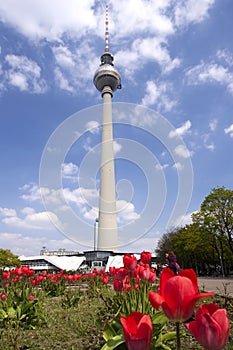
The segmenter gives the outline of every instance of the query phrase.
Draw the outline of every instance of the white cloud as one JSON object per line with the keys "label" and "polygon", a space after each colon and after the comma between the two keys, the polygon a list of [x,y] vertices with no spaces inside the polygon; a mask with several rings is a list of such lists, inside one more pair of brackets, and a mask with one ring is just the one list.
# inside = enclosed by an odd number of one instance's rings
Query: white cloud
{"label": "white cloud", "polygon": [[162,109],[166,111],[170,111],[176,104],[177,103],[174,99],[173,96],[174,94],[173,89],[171,84],[163,82],[158,84],[158,85],[153,81],[150,80],[146,82],[145,96],[142,99],[141,104],[145,106],[149,106],[156,105],[159,110]]}
{"label": "white cloud", "polygon": [[82,250],[82,248],[78,246],[72,241],[68,239],[64,238],[59,239],[59,234],[57,231],[56,235],[57,239],[52,239],[47,236],[41,235],[41,232],[37,235],[34,231],[32,235],[27,234],[27,235],[20,233],[4,232],[0,232],[0,246],[4,249],[9,249],[15,254],[19,256],[23,255],[26,256],[39,255],[41,250],[44,245],[50,250],[57,250],[60,248],[64,248],[67,250]]}
{"label": "white cloud", "polygon": [[64,45],[61,45],[53,47],[53,50],[54,56],[58,65],[63,68],[66,69],[73,69],[75,66],[75,57],[73,53],[65,46]]}
{"label": "white cloud", "polygon": [[222,60],[230,66],[233,66],[233,57],[231,53],[229,51],[225,50],[218,50],[216,55],[218,59]]}
{"label": "white cloud", "polygon": [[193,213],[188,213],[178,217],[172,224],[173,227],[176,227],[188,225],[192,223],[192,215],[196,212],[191,212]]}
{"label": "white cloud", "polygon": [[55,67],[54,71],[54,75],[55,81],[60,88],[61,89],[71,93],[74,93],[75,91],[74,87],[70,85],[69,81],[61,71],[59,68],[60,67]]}
{"label": "white cloud", "polygon": [[46,88],[46,83],[41,77],[41,69],[36,62],[29,59],[25,56],[7,55],[6,54],[5,59],[9,68],[7,69],[5,74],[8,84],[18,88],[22,91],[27,91],[31,93],[41,93],[45,92]]}
{"label": "white cloud", "polygon": [[85,141],[83,142],[82,147],[83,147],[85,151],[89,152],[93,151],[93,147],[91,145],[92,141],[93,141],[91,137],[86,137]]}
{"label": "white cloud", "polygon": [[[111,32],[113,31],[120,38],[131,35],[131,36],[137,32],[142,32],[155,33],[159,36],[166,36],[171,34],[174,32],[173,25],[171,20],[165,13],[171,3],[170,0],[157,1],[153,1],[147,2],[140,0],[124,0],[120,2],[114,1],[111,5],[110,18],[111,28]],[[124,10],[124,15],[122,15],[122,7]]]}
{"label": "white cloud", "polygon": [[99,196],[98,191],[95,189],[83,188],[79,187],[78,189],[73,190],[73,191],[68,188],[63,189],[63,193],[65,198],[68,203],[73,203],[79,206],[88,204],[90,207],[95,206],[94,203],[96,204],[96,202]]}
{"label": "white cloud", "polygon": [[35,213],[35,209],[31,207],[26,207],[22,209],[21,212],[23,215],[30,215]]}
{"label": "white cloud", "polygon": [[229,134],[231,138],[232,136],[233,138],[233,125],[232,123],[229,127],[224,129],[225,134]]}
{"label": "white cloud", "polygon": [[[41,190],[42,193],[46,193],[46,202],[48,205],[52,204],[56,211],[74,210],[77,215],[89,221],[93,221],[98,215],[99,193],[96,189],[79,187],[79,188],[72,190],[69,188],[65,188],[58,190],[43,188]],[[17,227],[41,229],[42,228],[49,228],[48,222],[48,215],[53,222],[60,226],[60,224],[56,215],[50,212],[49,212],[47,216],[46,212],[41,212],[37,213],[29,208],[24,208],[23,213],[26,217],[21,218],[12,211],[12,216],[8,218],[6,216],[3,220],[4,223],[10,225]],[[120,224],[124,224],[139,218],[140,216],[136,211],[133,203],[122,200],[116,200],[117,212],[117,217]],[[29,194],[24,196],[29,202],[37,200],[37,196],[35,194],[40,190],[36,190],[35,185],[25,185],[23,189],[28,190]],[[69,169],[72,173],[72,166],[67,166],[67,173]],[[64,207],[64,197],[66,202],[66,207]]]}
{"label": "white cloud", "polygon": [[122,150],[122,145],[118,142],[114,140],[113,143],[113,147],[114,153],[115,155]]}
{"label": "white cloud", "polygon": [[11,217],[16,215],[16,213],[15,209],[8,208],[4,208],[0,207],[0,215],[4,217]]}
{"label": "white cloud", "polygon": [[17,1],[16,0],[1,2],[0,5],[0,11],[1,19],[15,28],[21,33],[31,39],[38,39],[45,38],[48,40],[60,40],[64,33],[71,36],[75,36],[78,38],[86,33],[87,30],[95,28],[97,19],[92,8],[94,2],[91,0],[82,1],[70,0],[68,7],[66,1],[62,0],[51,0],[48,2],[45,0],[34,0],[33,2],[26,0]]}
{"label": "white cloud", "polygon": [[[104,14],[105,8],[101,2],[93,0],[78,1],[70,0],[68,7],[65,0],[50,0],[48,4],[47,0],[34,0],[33,4],[27,0],[13,0],[0,3],[0,20],[7,25],[12,27],[29,39],[31,43],[46,45],[51,48],[55,60],[54,69],[54,81],[59,88],[72,94],[83,92],[93,93],[94,88],[90,86],[94,73],[98,64],[98,58],[95,49],[96,36],[104,38]],[[150,1],[138,0],[123,0],[119,2],[110,1],[109,23],[111,36],[110,44],[116,47],[115,52],[116,64],[127,77],[133,80],[133,72],[141,70],[147,62],[155,61],[159,66],[162,73],[168,74],[181,65],[180,57],[172,57],[169,48],[169,39],[184,25],[204,20],[215,0],[204,0],[200,3],[193,0],[179,0],[175,2],[171,0]],[[44,92],[46,88],[44,80],[38,77],[38,71],[41,76],[39,65],[25,57],[28,66],[32,67],[30,74],[20,70],[9,70],[7,74],[9,84],[18,88],[22,91],[28,91],[38,93]],[[160,103],[168,112],[175,105],[167,93]],[[229,86],[229,91],[233,91],[233,86]]]}
{"label": "white cloud", "polygon": [[216,130],[218,124],[218,120],[215,118],[216,119],[212,119],[209,123],[209,127],[212,132]]}
{"label": "white cloud", "polygon": [[150,232],[134,241],[129,245],[126,245],[124,248],[124,242],[119,242],[122,243],[124,250],[124,252],[138,252],[139,254],[143,251],[148,251],[154,253],[161,235],[162,234],[159,231],[155,232]]}
{"label": "white cloud", "polygon": [[[14,215],[9,216],[9,212],[5,211],[5,217],[0,221],[3,223],[7,225],[20,228],[31,229],[40,229],[38,230],[45,229],[50,230],[54,228],[51,223],[49,219],[49,215],[52,218],[53,222],[58,222],[58,219],[54,213],[48,212],[42,211],[44,212],[37,212],[37,213],[33,210],[28,211],[28,208],[23,208],[25,209],[21,211],[26,216],[22,217],[19,217],[16,212],[17,211],[14,211]],[[13,214],[13,210],[11,210],[12,212],[11,213]]]}
{"label": "white cloud", "polygon": [[174,153],[179,156],[183,158],[189,158],[191,155],[190,151],[183,145],[181,144],[179,145],[174,149]]}
{"label": "white cloud", "polygon": [[142,100],[142,105],[149,106],[153,105],[157,100],[160,95],[160,92],[158,86],[154,83],[156,82],[151,81],[147,81],[146,86],[146,93]]}
{"label": "white cloud", "polygon": [[134,221],[140,218],[140,215],[136,213],[134,204],[130,202],[128,202],[124,200],[117,200],[116,204],[117,210],[117,218],[120,223],[124,223],[132,221]]}
{"label": "white cloud", "polygon": [[223,66],[216,63],[205,63],[203,62],[198,65],[186,71],[186,77],[189,84],[197,85],[203,83],[217,83],[222,85],[225,86],[230,93],[233,94],[233,74],[228,68]]}
{"label": "white cloud", "polygon": [[[68,7],[66,1],[62,0],[35,0],[31,2],[27,0],[2,1],[0,4],[0,17],[3,22],[8,23],[24,35],[32,39],[61,40],[64,34],[71,37],[79,38],[91,32],[96,32],[100,34],[104,24],[104,14],[105,8],[102,3],[92,0],[78,1],[74,0],[70,0]],[[199,22],[206,18],[209,10],[213,4],[215,0],[203,0],[199,2],[192,0],[185,1],[181,0],[174,1],[170,0],[153,0],[149,1],[137,0],[124,0],[120,1],[110,1],[110,10],[109,14],[110,18],[110,32],[114,35],[121,39],[127,37],[132,36],[137,33],[148,33],[148,35],[154,34],[158,37],[166,37],[175,33],[175,26],[180,26],[195,22]]]}
{"label": "white cloud", "polygon": [[[131,78],[135,71],[142,69],[143,65],[150,61],[154,61],[159,65],[162,72],[166,74],[179,67],[181,63],[180,59],[176,58],[172,59],[169,53],[168,48],[165,47],[166,43],[162,38],[154,37],[150,36],[146,38],[138,38],[133,41],[130,48],[120,49],[115,55],[118,67],[124,70],[125,75],[129,78]],[[127,57],[127,60],[124,58]]]}
{"label": "white cloud", "polygon": [[184,168],[183,164],[180,163],[180,162],[176,162],[173,164],[173,168],[178,170],[182,170]]}
{"label": "white cloud", "polygon": [[155,169],[158,171],[160,171],[167,168],[168,166],[169,168],[169,164],[166,163],[164,164],[163,165],[158,163],[157,165],[156,163]]}
{"label": "white cloud", "polygon": [[69,163],[63,163],[62,166],[62,178],[65,179],[72,180],[70,181],[76,182],[78,179],[78,170],[79,172],[78,166],[71,162]]}
{"label": "white cloud", "polygon": [[191,124],[190,120],[187,120],[182,126],[174,130],[170,131],[169,136],[171,138],[181,136],[183,136],[189,132],[191,125]]}
{"label": "white cloud", "polygon": [[193,22],[193,23],[197,23],[202,21],[208,16],[208,12],[212,5],[214,4],[215,0],[204,0],[200,1],[192,0],[187,0],[185,1],[176,1],[177,5],[175,8],[175,24],[179,26],[186,25]]}
{"label": "white cloud", "polygon": [[205,144],[205,147],[210,150],[213,151],[215,150],[215,144],[213,143],[209,144]]}
{"label": "white cloud", "polygon": [[95,134],[99,133],[99,129],[100,131],[99,127],[100,127],[98,122],[94,120],[90,121],[86,124],[85,128],[86,127],[91,133]]}
{"label": "white cloud", "polygon": [[59,87],[62,89],[72,93],[77,93],[82,87],[85,92],[89,89],[89,86],[92,81],[94,73],[97,68],[99,64],[98,57],[94,51],[94,46],[86,39],[88,38],[83,38],[81,42],[76,47],[68,48],[64,43],[57,46],[53,46],[52,50],[56,64],[54,70],[55,78]]}
{"label": "white cloud", "polygon": [[34,183],[29,183],[31,184],[26,184],[20,188],[21,191],[26,193],[21,195],[21,198],[25,200],[26,201],[32,202],[36,201],[40,201],[41,199],[41,191],[39,187]]}

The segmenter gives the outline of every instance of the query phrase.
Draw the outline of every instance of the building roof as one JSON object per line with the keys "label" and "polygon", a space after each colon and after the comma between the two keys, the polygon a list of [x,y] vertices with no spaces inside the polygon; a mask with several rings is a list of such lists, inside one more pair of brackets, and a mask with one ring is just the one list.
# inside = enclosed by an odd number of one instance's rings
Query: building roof
{"label": "building roof", "polygon": [[[52,256],[40,255],[36,256],[20,256],[19,258],[22,264],[28,265],[30,261],[33,265],[33,261],[45,261],[57,268],[63,270],[71,271],[75,271],[81,266],[82,262],[86,260],[87,259],[83,256]],[[38,270],[43,269],[43,265],[39,266],[39,264],[37,264],[37,266],[32,266],[34,270]]]}
{"label": "building roof", "polygon": [[[113,256],[109,256],[107,264],[105,270],[107,272],[109,272],[109,268],[112,267],[119,268],[124,266],[123,261],[123,255],[117,255]],[[137,259],[138,261],[140,258],[140,254],[134,254],[134,255]]]}

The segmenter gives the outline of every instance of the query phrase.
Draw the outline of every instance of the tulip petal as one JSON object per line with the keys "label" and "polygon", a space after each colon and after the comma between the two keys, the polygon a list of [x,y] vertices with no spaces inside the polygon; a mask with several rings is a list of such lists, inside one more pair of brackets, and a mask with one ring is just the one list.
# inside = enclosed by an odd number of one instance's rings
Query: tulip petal
{"label": "tulip petal", "polygon": [[162,297],[164,294],[164,289],[166,285],[167,282],[170,278],[175,276],[174,272],[170,269],[168,268],[164,268],[162,271],[160,278],[160,283],[159,292]]}
{"label": "tulip petal", "polygon": [[150,303],[151,303],[152,307],[156,309],[157,310],[158,310],[160,306],[161,306],[164,301],[164,298],[160,295],[157,293],[153,292],[149,292],[148,294]]}
{"label": "tulip petal", "polygon": [[185,277],[175,276],[169,280],[166,285],[164,291],[164,298],[170,309],[172,313],[172,318],[167,315],[170,320],[177,321],[184,321],[191,317],[193,313],[195,305],[195,302],[192,302],[195,296],[195,293],[192,282],[191,280]]}
{"label": "tulip petal", "polygon": [[221,337],[221,330],[220,325],[219,325],[215,322],[214,321],[209,314],[204,314],[202,315],[201,330],[199,330],[199,338],[200,342],[205,348],[213,350],[217,349],[221,349],[223,347],[222,346],[219,348],[219,340]]}
{"label": "tulip petal", "polygon": [[186,277],[192,281],[195,292],[196,293],[198,293],[198,283],[196,274],[194,270],[192,269],[184,269],[179,272],[179,276],[181,276]]}
{"label": "tulip petal", "polygon": [[222,347],[224,347],[227,342],[229,335],[230,329],[230,325],[226,310],[224,309],[219,309],[212,315],[213,321],[214,319],[219,326],[220,326],[221,330],[220,338]]}
{"label": "tulip petal", "polygon": [[193,322],[186,323],[185,326],[194,337],[198,340],[198,336],[197,325],[196,321],[191,321]]}

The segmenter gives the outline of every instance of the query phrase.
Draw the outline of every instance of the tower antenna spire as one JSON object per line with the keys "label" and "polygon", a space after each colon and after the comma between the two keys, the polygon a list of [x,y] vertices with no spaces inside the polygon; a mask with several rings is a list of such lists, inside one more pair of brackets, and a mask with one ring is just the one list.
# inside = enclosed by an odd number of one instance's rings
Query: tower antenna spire
{"label": "tower antenna spire", "polygon": [[109,19],[108,14],[108,5],[106,5],[105,21],[105,53],[108,53],[109,51],[109,33],[108,24],[109,24],[108,17]]}

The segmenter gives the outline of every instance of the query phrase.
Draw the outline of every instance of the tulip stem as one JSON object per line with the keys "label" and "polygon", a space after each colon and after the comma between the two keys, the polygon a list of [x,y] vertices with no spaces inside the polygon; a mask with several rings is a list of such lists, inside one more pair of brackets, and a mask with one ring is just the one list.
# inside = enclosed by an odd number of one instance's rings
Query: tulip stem
{"label": "tulip stem", "polygon": [[180,350],[181,349],[180,334],[180,323],[178,322],[176,322],[176,334],[177,346],[177,350]]}

